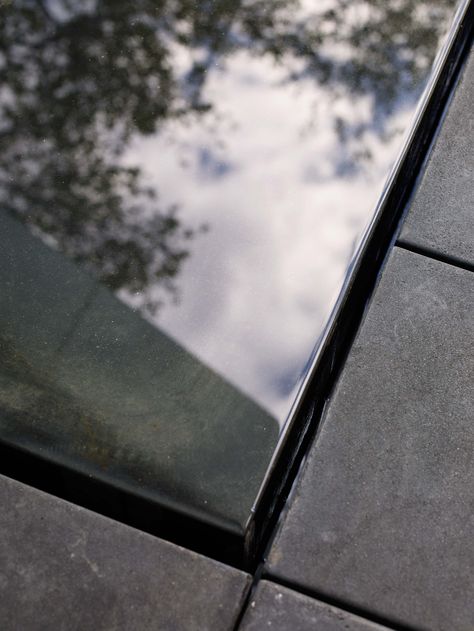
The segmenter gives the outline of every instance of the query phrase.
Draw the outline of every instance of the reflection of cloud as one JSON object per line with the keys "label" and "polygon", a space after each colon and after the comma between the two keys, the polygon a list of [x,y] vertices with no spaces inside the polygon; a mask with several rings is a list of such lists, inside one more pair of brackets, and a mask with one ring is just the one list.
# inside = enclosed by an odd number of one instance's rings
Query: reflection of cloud
{"label": "reflection of cloud", "polygon": [[[140,164],[157,186],[164,201],[180,203],[185,223],[209,223],[210,231],[195,242],[192,255],[184,265],[180,281],[182,299],[179,306],[166,306],[156,324],[212,367],[283,420],[288,411],[300,375],[339,292],[356,239],[368,219],[399,143],[398,133],[385,143],[371,131],[366,129],[364,141],[373,155],[369,171],[340,168],[342,164],[352,165],[332,124],[334,113],[330,95],[310,81],[294,86],[281,82],[282,73],[264,58],[256,59],[242,53],[227,61],[226,73],[214,72],[208,77],[208,99],[238,124],[226,133],[226,150],[215,151],[217,139],[202,126],[173,127],[178,143],[169,146],[161,135],[137,142],[126,159]],[[337,115],[363,119],[371,114],[368,98],[338,102]],[[199,169],[183,170],[180,165],[179,138],[199,156]],[[319,117],[316,134],[300,135],[317,97]],[[407,121],[410,111],[398,113],[391,122],[394,129]]]}
{"label": "reflection of cloud", "polygon": [[198,148],[197,153],[197,161],[199,173],[197,177],[204,178],[216,179],[227,175],[233,168],[232,164],[224,158],[220,157],[208,147],[203,146]]}

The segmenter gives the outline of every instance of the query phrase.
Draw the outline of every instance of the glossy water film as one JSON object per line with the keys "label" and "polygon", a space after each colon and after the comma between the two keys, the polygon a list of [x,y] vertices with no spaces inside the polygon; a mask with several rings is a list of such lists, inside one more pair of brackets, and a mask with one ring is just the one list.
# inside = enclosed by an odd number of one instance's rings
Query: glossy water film
{"label": "glossy water film", "polygon": [[314,348],[335,303],[360,234],[370,218],[456,6],[453,0],[320,1],[294,0],[164,0],[14,1],[0,3],[0,227],[0,440],[230,529],[243,528]]}

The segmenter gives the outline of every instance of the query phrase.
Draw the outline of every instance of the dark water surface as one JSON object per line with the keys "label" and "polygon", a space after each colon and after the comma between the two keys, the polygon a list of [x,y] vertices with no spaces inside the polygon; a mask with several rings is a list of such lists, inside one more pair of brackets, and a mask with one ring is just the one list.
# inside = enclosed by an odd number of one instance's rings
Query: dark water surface
{"label": "dark water surface", "polygon": [[0,439],[233,530],[243,529],[318,339],[337,299],[358,239],[371,216],[455,9],[455,0],[318,0],[161,0],[42,0],[3,0],[0,9]]}

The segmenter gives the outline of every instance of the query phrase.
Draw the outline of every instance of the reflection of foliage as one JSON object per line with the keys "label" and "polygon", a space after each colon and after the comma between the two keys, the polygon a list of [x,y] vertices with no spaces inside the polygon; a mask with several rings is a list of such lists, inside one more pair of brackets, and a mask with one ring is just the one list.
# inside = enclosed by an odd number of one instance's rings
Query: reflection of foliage
{"label": "reflection of foliage", "polygon": [[[95,269],[112,288],[139,291],[154,282],[171,289],[187,251],[182,243],[194,233],[182,228],[175,209],[159,209],[156,191],[144,186],[141,172],[121,165],[120,156],[134,134],[153,134],[165,120],[201,115],[212,109],[213,104],[206,101],[204,85],[215,62],[241,49],[258,56],[268,55],[288,69],[288,79],[312,78],[336,96],[343,94],[369,95],[372,100],[372,125],[380,125],[402,96],[413,89],[431,61],[454,0],[334,0],[308,17],[299,0],[150,0],[16,0],[0,9],[0,136],[3,147],[0,157],[0,203],[33,226],[55,246]],[[336,127],[341,141],[363,135],[364,126],[336,118]]]}
{"label": "reflection of foliage", "polygon": [[431,65],[442,34],[455,5],[455,0],[390,0],[383,2],[376,0],[333,0],[331,8],[314,18],[321,33],[321,46],[312,65],[304,71],[313,73],[324,83],[330,83],[354,94],[367,94],[372,95],[378,109],[390,109],[401,94],[408,92],[418,85]]}
{"label": "reflection of foliage", "polygon": [[371,117],[366,123],[350,123],[339,117],[335,118],[339,137],[342,142],[351,137],[361,137],[367,127],[376,128],[380,135],[385,134],[384,123],[402,99],[417,100],[447,24],[456,4],[456,0],[389,0],[382,2],[378,0],[334,0],[331,8],[324,12],[322,18],[324,37],[321,56],[315,65],[316,73],[323,73],[323,81],[334,86],[336,94],[367,95],[371,97]]}
{"label": "reflection of foliage", "polygon": [[[90,12],[83,9],[92,3],[63,2],[18,1],[0,20],[1,60],[0,70],[2,122],[0,132],[5,149],[0,157],[1,204],[32,225],[53,244],[79,261],[93,268],[110,287],[141,291],[152,281],[174,290],[173,279],[187,253],[182,241],[191,238],[192,232],[181,227],[174,209],[158,209],[155,191],[143,185],[139,170],[121,166],[119,158],[132,132],[153,132],[156,119],[166,115],[167,93],[171,89],[162,49],[150,29],[128,27],[134,11],[121,9],[116,2],[115,9],[98,6]],[[127,46],[127,54],[120,55],[121,46]],[[69,7],[82,7],[79,12]]]}

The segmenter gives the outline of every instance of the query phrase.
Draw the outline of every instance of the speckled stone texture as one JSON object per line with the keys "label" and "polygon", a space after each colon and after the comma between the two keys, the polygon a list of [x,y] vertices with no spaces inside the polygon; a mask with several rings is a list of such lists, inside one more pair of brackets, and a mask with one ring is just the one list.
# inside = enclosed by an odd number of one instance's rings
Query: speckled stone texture
{"label": "speckled stone texture", "polygon": [[391,255],[339,382],[270,555],[267,571],[270,575],[377,615],[384,619],[432,631],[472,631],[474,624],[474,273],[397,248]]}
{"label": "speckled stone texture", "polygon": [[4,631],[73,631],[96,630],[225,631],[232,629],[248,585],[249,577],[243,573],[70,504],[0,476],[0,628]]}
{"label": "speckled stone texture", "polygon": [[261,631],[268,628],[274,631],[383,631],[385,627],[374,624],[359,617],[330,606],[286,588],[280,586],[274,583],[264,581],[259,584],[254,597],[251,601],[238,631]]}
{"label": "speckled stone texture", "polygon": [[460,82],[456,90],[445,119],[416,192],[400,236],[401,242],[423,247],[474,266],[474,59],[472,50]]}

